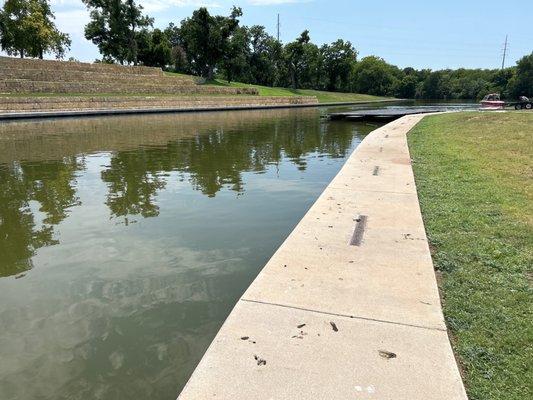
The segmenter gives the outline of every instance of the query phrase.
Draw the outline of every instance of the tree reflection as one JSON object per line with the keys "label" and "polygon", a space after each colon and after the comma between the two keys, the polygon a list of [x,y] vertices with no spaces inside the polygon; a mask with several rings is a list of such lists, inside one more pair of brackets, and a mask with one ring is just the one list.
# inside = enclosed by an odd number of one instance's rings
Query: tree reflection
{"label": "tree reflection", "polygon": [[154,168],[154,164],[157,160],[151,161],[150,158],[155,155],[148,151],[140,150],[135,152],[120,152],[114,155],[111,160],[110,167],[101,173],[102,180],[108,184],[109,192],[106,203],[110,209],[112,214],[117,217],[132,215],[140,215],[146,218],[159,215],[159,208],[154,202],[154,198],[157,191],[165,187],[165,182],[157,176],[157,172]]}
{"label": "tree reflection", "polygon": [[[44,163],[12,163],[8,165],[0,165],[0,276],[7,276],[20,273],[31,268],[31,258],[37,249],[58,243],[54,236],[54,227],[67,217],[69,207],[79,203],[73,183],[76,171],[83,167],[74,156],[63,160]],[[42,221],[37,221],[37,211],[42,213]]]}
{"label": "tree reflection", "polygon": [[130,215],[140,215],[144,217],[158,216],[159,210],[156,201],[157,191],[165,188],[166,182],[162,175],[166,175],[169,171],[179,171],[181,176],[187,176],[193,187],[209,197],[213,197],[224,187],[237,192],[244,192],[242,172],[264,172],[269,165],[278,165],[284,157],[296,165],[298,169],[304,171],[307,166],[306,156],[314,152],[325,153],[332,157],[343,157],[351,146],[353,135],[350,128],[342,124],[322,124],[313,119],[292,118],[270,119],[246,128],[207,128],[190,138],[176,140],[157,147],[142,147],[132,151],[119,151],[113,154],[109,167],[102,174],[102,179],[108,184],[109,190],[107,204],[115,217],[126,217]]}
{"label": "tree reflection", "polygon": [[[157,116],[72,120],[17,124],[0,127],[0,132],[7,133],[0,142],[1,155],[0,170],[0,277],[16,274],[31,268],[31,259],[37,249],[57,243],[53,229],[66,218],[70,207],[79,204],[75,184],[76,172],[84,168],[84,160],[78,155],[100,151],[111,151],[109,165],[102,170],[100,176],[108,190],[106,203],[113,217],[123,218],[127,224],[130,216],[154,217],[160,214],[156,195],[173,179],[188,180],[194,189],[212,198],[223,188],[242,194],[245,190],[243,174],[247,172],[263,173],[273,166],[278,166],[285,161],[294,164],[300,170],[305,170],[310,156],[325,155],[329,157],[344,157],[351,146],[354,135],[352,124],[320,122],[316,112],[277,112],[246,113],[229,113],[189,116]],[[11,134],[13,138],[26,137],[23,141],[6,140]],[[12,161],[19,159],[38,161]]]}

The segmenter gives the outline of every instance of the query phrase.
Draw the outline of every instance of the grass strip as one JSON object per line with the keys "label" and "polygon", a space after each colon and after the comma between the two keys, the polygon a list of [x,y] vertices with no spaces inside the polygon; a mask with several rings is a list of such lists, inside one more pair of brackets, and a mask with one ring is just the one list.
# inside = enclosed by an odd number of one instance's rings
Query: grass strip
{"label": "grass strip", "polygon": [[478,113],[466,112],[425,117],[408,135],[409,144],[421,207],[436,270],[441,277],[440,284],[446,321],[452,336],[452,344],[461,364],[470,400],[521,400],[532,397],[533,373],[533,298],[532,294],[533,236],[533,112]]}

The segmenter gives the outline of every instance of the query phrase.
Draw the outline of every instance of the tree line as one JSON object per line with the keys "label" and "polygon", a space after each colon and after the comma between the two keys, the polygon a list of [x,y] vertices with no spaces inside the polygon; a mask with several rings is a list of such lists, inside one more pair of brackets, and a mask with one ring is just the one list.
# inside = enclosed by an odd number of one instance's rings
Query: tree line
{"label": "tree line", "polygon": [[[213,15],[203,6],[177,24],[171,23],[165,29],[153,28],[154,19],[143,13],[143,8],[133,0],[82,0],[90,12],[90,21],[85,28],[85,37],[96,45],[102,55],[102,62],[154,66],[175,72],[198,75],[208,80],[216,78],[260,85],[359,93],[406,98],[439,99],[477,99],[490,92],[499,92],[508,97],[533,94],[533,52],[523,57],[516,66],[503,69],[465,69],[433,71],[429,69],[399,68],[376,56],[367,56],[358,61],[358,53],[351,42],[341,39],[319,46],[313,43],[307,30],[292,42],[283,44],[267,32],[264,26],[256,25],[250,27],[239,24],[242,10],[234,6],[227,16]],[[50,52],[61,58],[70,45],[69,35],[58,32],[53,23],[53,15],[46,0],[7,0],[0,15],[0,44],[10,54],[26,55],[34,57]],[[40,18],[30,17],[32,10],[40,10]],[[42,21],[36,24],[20,22],[28,19]],[[35,25],[48,28],[29,28]],[[42,31],[49,32],[45,34],[32,33]]]}

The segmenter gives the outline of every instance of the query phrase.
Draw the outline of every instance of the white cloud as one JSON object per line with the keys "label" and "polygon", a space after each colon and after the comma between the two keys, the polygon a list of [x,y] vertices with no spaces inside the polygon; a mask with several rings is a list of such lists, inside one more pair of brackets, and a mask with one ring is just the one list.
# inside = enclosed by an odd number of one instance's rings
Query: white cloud
{"label": "white cloud", "polygon": [[54,6],[67,6],[77,8],[85,8],[85,6],[82,2],[81,0],[50,0],[50,3]]}
{"label": "white cloud", "polygon": [[89,21],[89,13],[84,9],[74,9],[72,10],[59,11],[55,12],[56,22],[55,20],[57,26],[60,31],[68,33],[73,36],[83,36],[84,32],[84,27]]}
{"label": "white cloud", "polygon": [[155,13],[163,11],[172,7],[222,7],[219,3],[213,1],[205,0],[142,0],[137,3],[142,5],[146,13]]}
{"label": "white cloud", "polygon": [[[137,0],[137,4],[141,5],[146,13],[155,13],[163,11],[173,7],[222,7],[217,1],[209,0]],[[59,9],[85,9],[85,6],[81,0],[51,0],[52,5]]]}

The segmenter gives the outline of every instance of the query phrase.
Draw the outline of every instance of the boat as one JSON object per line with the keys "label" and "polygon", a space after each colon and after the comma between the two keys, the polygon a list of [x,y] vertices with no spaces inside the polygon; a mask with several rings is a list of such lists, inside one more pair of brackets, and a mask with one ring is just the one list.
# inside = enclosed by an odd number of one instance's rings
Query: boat
{"label": "boat", "polygon": [[504,101],[500,99],[500,94],[498,93],[492,93],[487,95],[486,95],[480,103],[482,108],[498,109],[502,109],[506,106]]}

